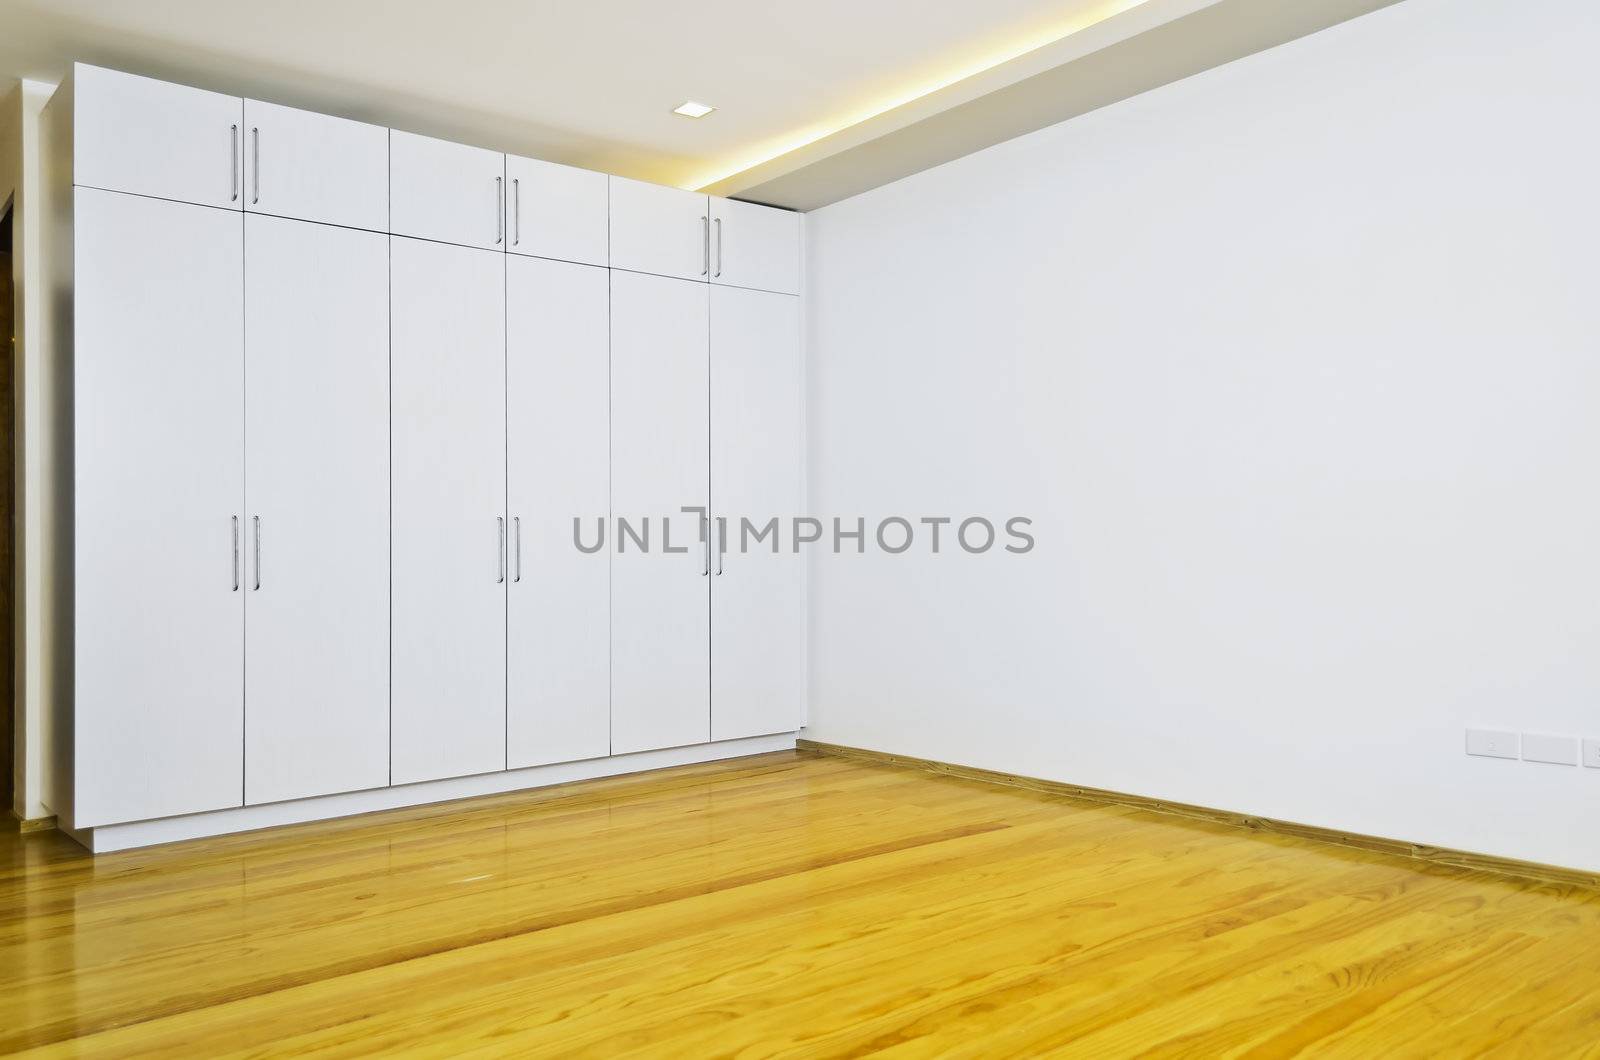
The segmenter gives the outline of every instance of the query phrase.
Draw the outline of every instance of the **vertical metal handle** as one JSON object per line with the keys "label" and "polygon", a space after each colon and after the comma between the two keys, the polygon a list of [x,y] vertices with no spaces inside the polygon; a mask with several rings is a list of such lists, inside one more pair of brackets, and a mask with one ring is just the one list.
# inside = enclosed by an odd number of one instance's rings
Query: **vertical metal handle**
{"label": "vertical metal handle", "polygon": [[520,583],[522,576],[521,541],[520,528],[520,516],[513,519],[514,549],[514,582]]}
{"label": "vertical metal handle", "polygon": [[709,221],[707,216],[702,216],[703,240],[703,266],[700,274],[704,276],[708,274],[710,270],[710,248]]}
{"label": "vertical metal handle", "polygon": [[232,516],[230,520],[231,526],[231,536],[232,556],[231,560],[232,576],[232,591],[237,592],[240,586],[239,569],[239,516]]}
{"label": "vertical metal handle", "polygon": [[717,533],[716,575],[720,577],[723,573],[723,559],[726,549],[725,537],[726,533],[726,517],[718,517],[716,521]]}
{"label": "vertical metal handle", "polygon": [[505,548],[506,544],[505,521],[503,517],[497,517],[497,528],[498,540],[497,555],[498,571],[497,584],[503,584],[505,580]]}
{"label": "vertical metal handle", "polygon": [[[252,127],[252,174],[253,188],[252,205],[258,204],[260,187],[259,174],[260,166],[259,127]],[[720,242],[719,244],[719,258],[720,256]]]}
{"label": "vertical metal handle", "polygon": [[708,516],[702,515],[701,520],[704,545],[704,558],[702,576],[710,575],[711,559],[711,528]]}
{"label": "vertical metal handle", "polygon": [[253,591],[259,591],[261,587],[261,520],[259,516],[254,516],[253,521],[254,539],[253,550],[254,578]]}
{"label": "vertical metal handle", "polygon": [[230,201],[237,201],[239,196],[238,124],[234,124],[230,128]]}
{"label": "vertical metal handle", "polygon": [[520,245],[520,179],[513,179],[513,245]]}
{"label": "vertical metal handle", "polygon": [[722,274],[723,266],[722,218],[715,218],[716,234],[716,269],[714,275],[719,278]]}
{"label": "vertical metal handle", "polygon": [[500,245],[503,241],[504,235],[504,214],[503,177],[496,176],[495,180],[496,184],[496,203],[497,237],[495,241],[496,245]]}

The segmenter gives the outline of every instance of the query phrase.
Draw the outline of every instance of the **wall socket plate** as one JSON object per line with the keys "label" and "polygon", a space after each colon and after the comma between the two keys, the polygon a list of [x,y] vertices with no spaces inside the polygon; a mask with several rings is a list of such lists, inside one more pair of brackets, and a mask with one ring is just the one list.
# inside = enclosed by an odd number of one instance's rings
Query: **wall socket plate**
{"label": "wall socket plate", "polygon": [[1532,733],[1523,733],[1521,739],[1522,757],[1524,761],[1574,766],[1579,763],[1579,740],[1574,737]]}
{"label": "wall socket plate", "polygon": [[1511,731],[1468,728],[1466,732],[1466,753],[1470,755],[1506,759],[1517,759],[1519,755],[1519,735]]}

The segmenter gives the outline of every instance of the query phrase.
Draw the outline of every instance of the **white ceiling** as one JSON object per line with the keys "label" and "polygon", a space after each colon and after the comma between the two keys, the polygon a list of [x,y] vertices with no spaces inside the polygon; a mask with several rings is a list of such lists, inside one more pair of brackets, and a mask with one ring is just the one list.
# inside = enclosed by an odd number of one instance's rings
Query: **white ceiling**
{"label": "white ceiling", "polygon": [[[0,0],[0,77],[57,81],[71,59],[86,61],[665,183],[697,187],[922,90],[1015,55],[1138,4],[1139,0],[706,0],[694,3],[643,0]],[[685,98],[715,105],[715,114],[695,121],[670,113]]]}

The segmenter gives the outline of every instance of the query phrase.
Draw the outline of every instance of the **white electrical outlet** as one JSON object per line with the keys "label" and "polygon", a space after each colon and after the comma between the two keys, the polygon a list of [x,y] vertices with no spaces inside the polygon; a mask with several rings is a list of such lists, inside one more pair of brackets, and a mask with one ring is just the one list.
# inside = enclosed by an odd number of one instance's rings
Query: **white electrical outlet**
{"label": "white electrical outlet", "polygon": [[1522,758],[1526,761],[1575,766],[1579,760],[1579,741],[1574,737],[1529,733],[1523,733],[1521,739]]}
{"label": "white electrical outlet", "polygon": [[1600,768],[1600,740],[1592,739],[1583,739],[1582,744],[1582,761],[1584,766],[1591,768]]}
{"label": "white electrical outlet", "polygon": [[1510,731],[1481,729],[1467,729],[1466,734],[1466,753],[1470,755],[1507,759],[1516,759],[1518,755],[1518,734]]}

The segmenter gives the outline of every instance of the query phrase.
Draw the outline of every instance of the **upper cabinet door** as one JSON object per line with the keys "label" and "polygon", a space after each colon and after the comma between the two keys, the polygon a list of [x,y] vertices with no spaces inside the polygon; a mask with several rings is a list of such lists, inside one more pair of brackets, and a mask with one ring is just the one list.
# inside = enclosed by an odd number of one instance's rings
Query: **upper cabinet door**
{"label": "upper cabinet door", "polygon": [[538,160],[506,156],[506,175],[510,191],[508,252],[605,267],[608,262],[608,177],[604,174]]}
{"label": "upper cabinet door", "polygon": [[710,204],[712,223],[710,255],[711,261],[711,283],[749,288],[798,295],[800,287],[800,245],[801,215],[795,212],[714,197]]}
{"label": "upper cabinet door", "polygon": [[80,64],[74,66],[74,184],[231,209],[242,208],[243,99]]}
{"label": "upper cabinet door", "polygon": [[390,225],[391,233],[492,250],[504,250],[506,240],[505,156],[500,153],[393,130],[390,139]]}
{"label": "upper cabinet door", "polygon": [[609,178],[610,194],[610,266],[618,269],[702,281],[709,277],[709,199],[704,195],[613,176]]}
{"label": "upper cabinet door", "polygon": [[242,198],[247,211],[385,232],[388,228],[388,129],[249,99],[244,101],[243,141],[245,171],[242,182]]}

